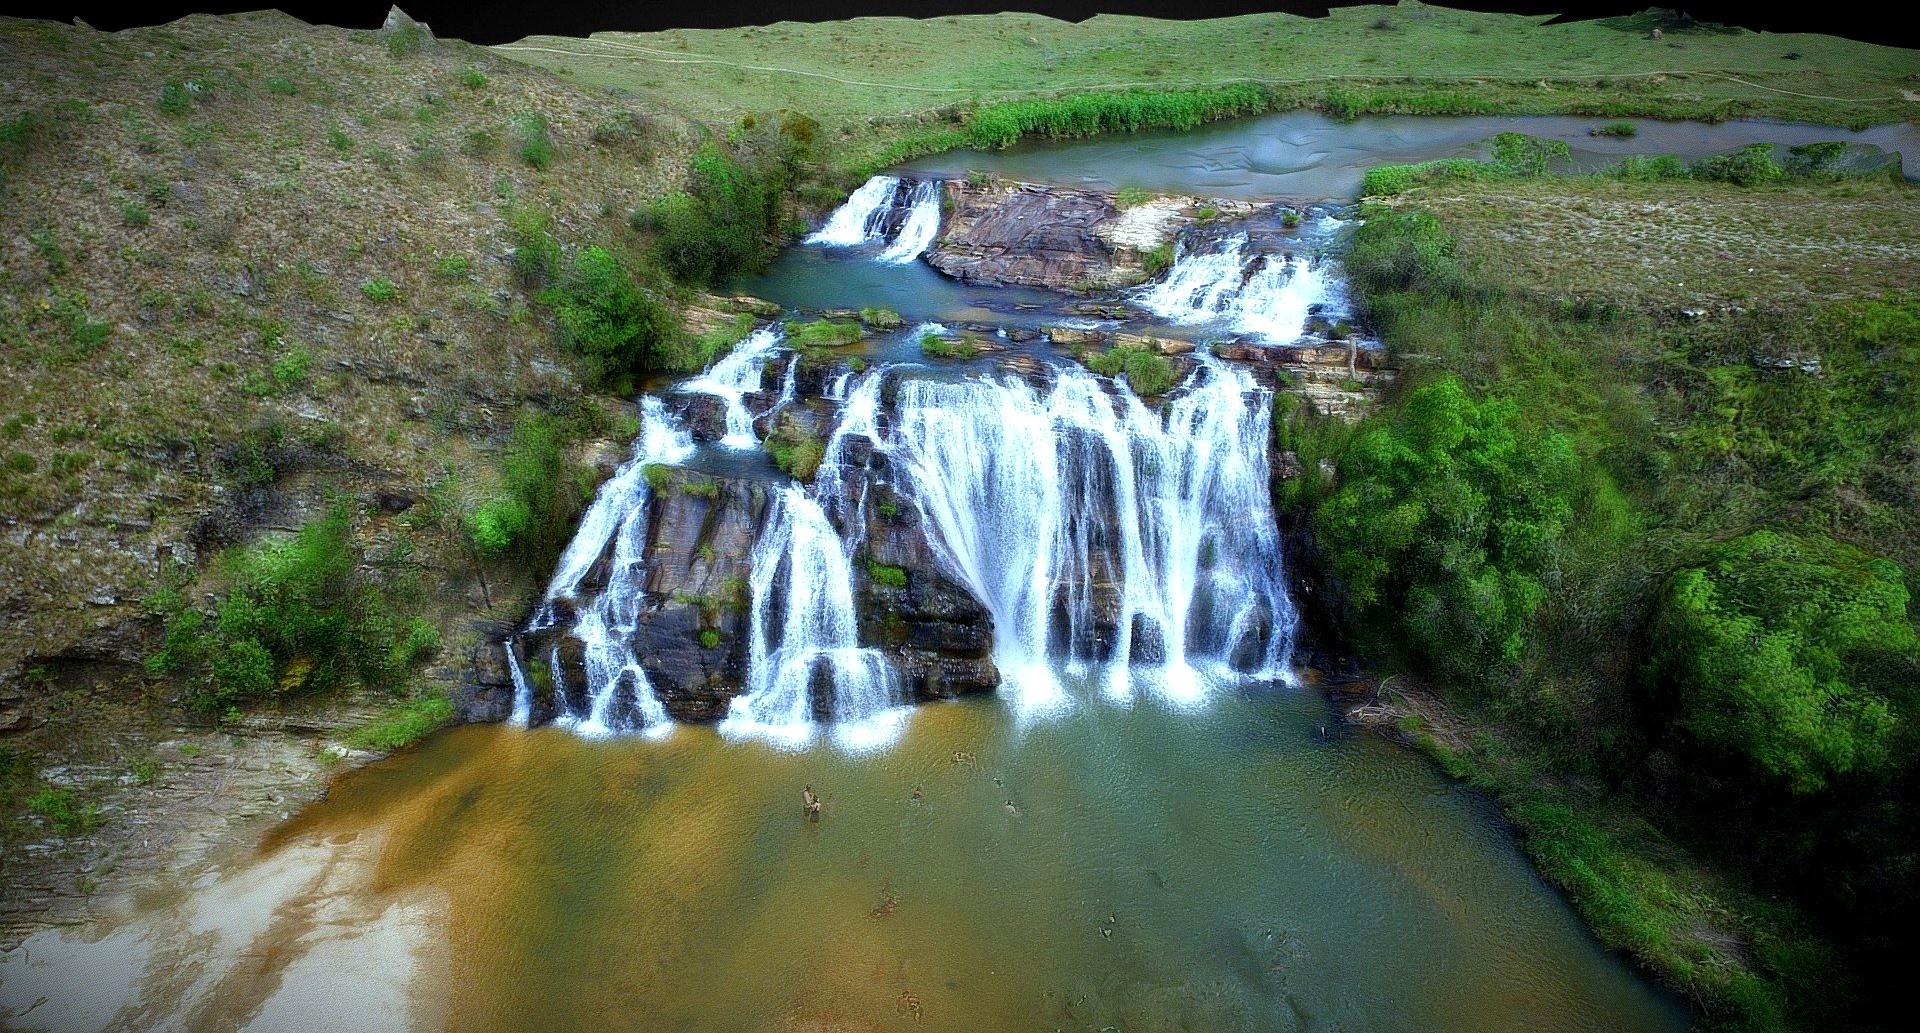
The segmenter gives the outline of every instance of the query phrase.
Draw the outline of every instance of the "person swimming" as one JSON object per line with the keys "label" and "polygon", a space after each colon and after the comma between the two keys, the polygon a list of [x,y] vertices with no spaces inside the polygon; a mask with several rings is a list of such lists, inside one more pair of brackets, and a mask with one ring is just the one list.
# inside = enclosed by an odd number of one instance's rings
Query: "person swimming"
{"label": "person swimming", "polygon": [[811,821],[819,821],[821,813],[821,802],[809,784],[803,787],[803,803],[805,816]]}

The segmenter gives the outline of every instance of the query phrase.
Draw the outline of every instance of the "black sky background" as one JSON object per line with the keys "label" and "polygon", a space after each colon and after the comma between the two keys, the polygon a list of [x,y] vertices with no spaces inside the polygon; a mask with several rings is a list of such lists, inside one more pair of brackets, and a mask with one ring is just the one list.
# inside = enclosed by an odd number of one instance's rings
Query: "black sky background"
{"label": "black sky background", "polygon": [[[1310,16],[1323,14],[1329,5],[1288,0],[814,0],[544,0],[406,0],[401,7],[442,35],[484,44],[507,42],[535,34],[582,36],[604,30],[649,31],[675,27],[714,28],[764,24],[785,20],[816,21],[885,14],[923,17],[1008,10],[1030,11],[1076,22],[1099,12],[1172,18],[1202,18],[1281,10]],[[305,21],[355,28],[375,28],[384,18],[390,0],[353,0],[349,2],[168,0],[132,5],[123,0],[23,0],[0,6],[4,14],[66,21],[78,17],[104,31],[163,23],[193,12],[226,13],[276,7]],[[1908,5],[1855,3],[1795,4],[1684,2],[1674,5],[1700,19],[1762,31],[1820,32],[1889,45],[1920,48],[1920,16]],[[1622,2],[1462,0],[1437,6],[1585,18],[1633,13],[1656,4],[1649,0]]]}

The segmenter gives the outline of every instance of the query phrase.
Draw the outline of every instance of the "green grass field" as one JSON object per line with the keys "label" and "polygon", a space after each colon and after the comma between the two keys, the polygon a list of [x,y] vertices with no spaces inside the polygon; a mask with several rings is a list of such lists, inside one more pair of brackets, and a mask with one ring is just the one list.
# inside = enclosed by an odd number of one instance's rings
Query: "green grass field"
{"label": "green grass field", "polygon": [[1648,37],[1661,22],[1652,14],[1550,26],[1544,17],[1476,13],[1408,4],[1340,9],[1320,20],[1279,13],[1189,22],[1102,15],[1077,24],[1020,13],[928,19],[874,18],[729,29],[597,34],[589,38],[532,37],[495,51],[590,83],[632,92],[712,125],[730,125],[747,114],[789,109],[810,116],[827,128],[829,148],[856,163],[904,136],[986,104],[1071,93],[1136,88],[1167,90],[1249,83],[1266,88],[1273,107],[1321,106],[1342,114],[1381,110],[1415,113],[1565,113],[1720,119],[1761,117],[1856,126],[1920,118],[1920,57],[1910,51],[1809,34],[1766,34],[1713,27],[1667,28],[1659,41]]}

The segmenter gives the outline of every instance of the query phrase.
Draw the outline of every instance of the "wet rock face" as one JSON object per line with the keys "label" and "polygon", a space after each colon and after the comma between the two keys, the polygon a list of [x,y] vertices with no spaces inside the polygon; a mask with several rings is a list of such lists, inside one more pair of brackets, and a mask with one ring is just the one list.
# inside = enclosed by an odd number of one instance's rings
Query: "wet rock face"
{"label": "wet rock face", "polygon": [[947,185],[955,206],[942,236],[928,254],[928,262],[941,272],[967,282],[1020,285],[1065,290],[1104,289],[1138,281],[1141,271],[1137,259],[1130,260],[1101,234],[1103,229],[1119,218],[1120,212],[1109,195],[1056,187],[1027,185],[973,187],[962,182]]}
{"label": "wet rock face", "polygon": [[995,689],[1001,679],[992,661],[993,623],[991,613],[963,587],[947,577],[940,567],[922,519],[912,500],[892,486],[885,456],[866,452],[855,459],[864,482],[858,486],[865,501],[860,517],[865,526],[854,529],[866,544],[865,567],[856,571],[864,645],[887,650],[913,698],[922,700],[952,697]]}
{"label": "wet rock face", "polygon": [[[675,719],[694,721],[716,720],[725,713],[729,701],[742,691],[746,678],[750,555],[768,507],[766,485],[746,478],[719,477],[669,467],[651,493],[636,618],[630,645],[654,692]],[[557,604],[553,628],[520,635],[514,642],[533,695],[530,723],[547,724],[563,713],[584,714],[590,709],[587,645],[573,633],[578,614],[568,600]],[[615,728],[639,726],[638,683],[628,675],[616,687],[605,719]],[[614,574],[612,542],[579,585],[581,600],[603,591]],[[503,652],[494,666],[505,668]]]}

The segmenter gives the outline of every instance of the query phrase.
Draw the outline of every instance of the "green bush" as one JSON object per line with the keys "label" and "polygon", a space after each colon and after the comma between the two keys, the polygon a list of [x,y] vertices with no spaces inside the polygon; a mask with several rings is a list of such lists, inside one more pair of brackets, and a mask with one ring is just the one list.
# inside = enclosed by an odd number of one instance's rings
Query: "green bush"
{"label": "green bush", "polygon": [[1802,794],[1821,789],[1839,775],[1878,768],[1888,760],[1895,723],[1888,697],[1905,690],[1920,666],[1920,642],[1910,617],[1905,573],[1895,564],[1825,538],[1758,531],[1715,548],[1702,564],[1677,571],[1661,595],[1649,670],[1676,711],[1678,727],[1703,748],[1738,761]]}
{"label": "green bush", "polygon": [[1774,158],[1772,145],[1763,143],[1746,146],[1730,154],[1711,157],[1695,163],[1689,171],[1694,179],[1731,183],[1742,186],[1752,186],[1778,181],[1784,177],[1784,171]]}
{"label": "green bush", "polygon": [[523,285],[532,288],[542,287],[552,282],[560,273],[564,257],[551,214],[532,207],[516,207],[509,212],[508,220],[513,246],[513,261],[516,274]]}
{"label": "green bush", "polygon": [[1638,130],[1636,123],[1622,120],[1607,123],[1591,130],[1591,135],[1597,136],[1621,138],[1631,138],[1637,136]]}
{"label": "green bush", "polygon": [[806,431],[793,421],[782,419],[765,441],[764,446],[772,456],[777,467],[797,480],[810,483],[824,457],[825,445],[820,438]]}
{"label": "green bush", "polygon": [[970,359],[978,355],[979,345],[977,338],[970,334],[963,334],[957,337],[950,338],[929,331],[921,336],[921,352],[929,357],[959,359]]}
{"label": "green bush", "polygon": [[1162,394],[1173,386],[1174,376],[1171,360],[1157,352],[1138,347],[1117,347],[1102,353],[1090,353],[1085,358],[1085,363],[1092,372],[1107,376],[1125,376],[1129,386],[1137,395],[1150,396]]}
{"label": "green bush", "polygon": [[84,834],[99,827],[104,819],[95,805],[80,800],[72,788],[64,787],[45,787],[29,798],[26,805],[28,809],[46,819],[56,834],[64,835]]}
{"label": "green bush", "polygon": [[476,67],[471,67],[462,71],[459,78],[462,84],[471,89],[480,89],[488,85],[488,77]]}
{"label": "green bush", "polygon": [[868,576],[876,584],[892,588],[903,588],[907,585],[908,577],[906,570],[900,567],[885,564],[869,559],[866,565]]}
{"label": "green bush", "polygon": [[553,143],[549,126],[545,118],[536,114],[529,114],[519,119],[515,124],[515,132],[518,143],[518,153],[522,161],[536,169],[544,170],[551,164],[553,157]]}
{"label": "green bush", "polygon": [[1369,197],[1391,196],[1419,186],[1462,180],[1494,180],[1545,175],[1553,161],[1567,159],[1571,151],[1564,141],[1545,139],[1517,133],[1501,133],[1491,139],[1492,159],[1448,158],[1413,164],[1375,166],[1368,170],[1363,179],[1362,195]]}
{"label": "green bush", "polygon": [[1522,659],[1527,623],[1547,595],[1543,578],[1582,491],[1580,463],[1566,435],[1526,429],[1513,402],[1473,400],[1456,377],[1444,377],[1413,392],[1397,412],[1359,432],[1339,465],[1340,486],[1320,507],[1314,521],[1321,543],[1363,624],[1392,631],[1399,645],[1428,668],[1466,685],[1496,681]]}
{"label": "green bush", "polygon": [[386,45],[391,56],[397,59],[417,54],[423,50],[428,40],[427,34],[423,28],[414,24],[406,24],[386,34]]}
{"label": "green bush", "polygon": [[1665,181],[1685,179],[1690,175],[1684,163],[1674,155],[1626,157],[1610,174],[1617,178],[1632,181]]}
{"label": "green bush", "polygon": [[398,289],[392,281],[384,277],[379,277],[363,281],[360,285],[361,292],[367,299],[381,303],[390,302],[396,299],[398,295]]}
{"label": "green bush", "polygon": [[651,234],[653,251],[660,262],[678,281],[695,284],[707,284],[760,267],[771,253],[768,237],[778,228],[781,192],[788,179],[769,170],[764,163],[744,163],[711,141],[696,151],[688,190],[673,193],[634,212],[633,226]]}
{"label": "green bush", "polygon": [[567,438],[564,426],[550,415],[532,414],[519,419],[503,457],[499,486],[468,513],[466,523],[475,548],[485,556],[511,555],[531,569],[548,570],[565,545],[590,493],[590,473],[569,462],[565,454]]}
{"label": "green bush", "polygon": [[676,318],[658,298],[636,286],[629,267],[607,250],[596,246],[584,249],[573,258],[560,282],[540,295],[540,300],[551,306],[562,345],[588,359],[595,379],[625,394],[636,374],[674,364],[673,348],[681,332]]}
{"label": "green bush", "polygon": [[396,688],[439,647],[437,632],[422,620],[400,621],[389,597],[396,585],[356,573],[362,555],[353,539],[350,506],[340,501],[323,517],[309,523],[292,538],[227,550],[216,565],[229,591],[210,615],[191,606],[180,584],[168,584],[148,599],[150,608],[165,618],[164,643],[146,662],[154,673],[178,672],[195,677],[185,699],[196,709],[218,714],[261,700],[329,689],[352,679],[373,687]]}
{"label": "green bush", "polygon": [[899,313],[890,309],[874,307],[867,307],[860,310],[860,320],[864,325],[881,330],[894,330],[905,324]]}

